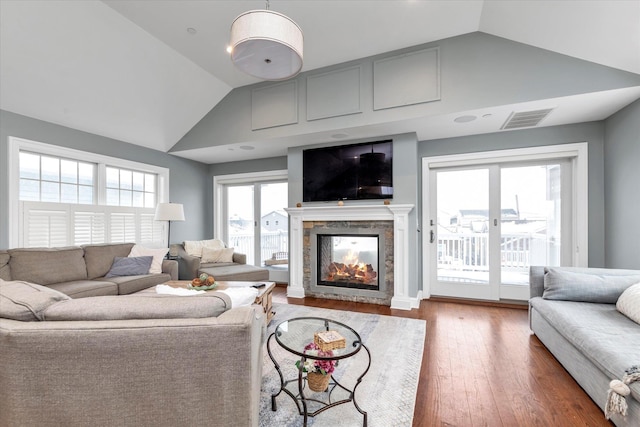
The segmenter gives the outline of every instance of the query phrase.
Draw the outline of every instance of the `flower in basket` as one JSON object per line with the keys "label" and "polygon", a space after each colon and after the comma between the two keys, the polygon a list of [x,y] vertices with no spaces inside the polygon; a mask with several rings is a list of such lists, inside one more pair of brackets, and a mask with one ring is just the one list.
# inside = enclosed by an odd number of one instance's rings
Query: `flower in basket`
{"label": "flower in basket", "polygon": [[[321,360],[305,359],[304,364],[300,360],[296,361],[296,367],[306,373],[319,373],[323,375],[330,375],[334,372],[337,361],[335,360]],[[334,353],[330,350],[326,351],[321,350],[313,341],[304,347],[304,353],[311,356],[328,357],[332,357]]]}

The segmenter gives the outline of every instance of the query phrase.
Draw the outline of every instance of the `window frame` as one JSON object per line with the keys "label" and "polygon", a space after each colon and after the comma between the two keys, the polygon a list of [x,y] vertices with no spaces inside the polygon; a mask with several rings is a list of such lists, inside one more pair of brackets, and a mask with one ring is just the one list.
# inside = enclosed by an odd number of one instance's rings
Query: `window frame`
{"label": "window frame", "polygon": [[[19,186],[20,182],[19,155],[20,151],[27,151],[35,154],[46,155],[96,164],[95,201],[94,205],[106,206],[106,167],[111,166],[148,173],[157,174],[157,203],[169,202],[169,169],[157,166],[66,147],[30,140],[12,136],[8,136],[8,192],[9,210],[8,214],[9,224],[21,224],[20,217],[20,203]],[[20,226],[9,226],[9,247],[20,247],[20,236],[24,234]]]}

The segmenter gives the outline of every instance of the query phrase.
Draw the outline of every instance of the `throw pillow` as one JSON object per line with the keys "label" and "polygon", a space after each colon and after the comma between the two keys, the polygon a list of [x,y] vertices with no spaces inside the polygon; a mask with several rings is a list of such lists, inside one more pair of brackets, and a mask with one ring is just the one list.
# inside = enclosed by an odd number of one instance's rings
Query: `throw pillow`
{"label": "throw pillow", "polygon": [[624,291],[616,303],[616,307],[618,311],[640,325],[640,283],[636,284],[631,286]]}
{"label": "throw pillow", "polygon": [[140,275],[144,275],[148,274],[153,260],[153,256],[142,256],[140,257],[115,257],[114,261],[111,268],[105,277],[131,276]]}
{"label": "throw pillow", "polygon": [[183,243],[185,250],[186,253],[191,256],[200,258],[202,255],[203,241],[184,241]]}
{"label": "throw pillow", "polygon": [[152,256],[153,260],[149,269],[149,274],[158,274],[162,273],[162,262],[169,250],[169,248],[161,248],[155,249],[151,248],[147,248],[140,245],[134,245],[129,254],[129,257]]}
{"label": "throw pillow", "polygon": [[201,263],[228,263],[233,262],[233,258],[234,248],[215,249],[204,247],[202,252],[202,256]]}
{"label": "throw pillow", "polygon": [[630,286],[640,281],[640,275],[614,275],[589,273],[585,272],[571,271],[561,268],[554,268],[550,267],[544,277],[544,287],[543,298],[551,300],[559,300],[615,304],[621,294]]}
{"label": "throw pillow", "polygon": [[43,286],[22,281],[0,281],[0,318],[4,318],[22,321],[34,321],[43,320],[43,312],[50,306],[60,301],[70,300],[70,297],[56,290]]}
{"label": "throw pillow", "polygon": [[191,256],[198,257],[202,257],[202,251],[204,247],[215,249],[222,249],[226,247],[225,243],[218,239],[209,239],[211,240],[189,241],[184,241],[185,252]]}

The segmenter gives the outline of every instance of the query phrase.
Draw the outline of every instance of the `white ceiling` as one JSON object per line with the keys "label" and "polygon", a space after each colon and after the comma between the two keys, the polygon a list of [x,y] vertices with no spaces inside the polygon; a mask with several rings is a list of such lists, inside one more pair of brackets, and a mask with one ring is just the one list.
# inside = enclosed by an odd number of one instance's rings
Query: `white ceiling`
{"label": "white ceiling", "polygon": [[[265,1],[172,0],[106,1],[43,0],[20,1],[0,0],[0,108],[5,110],[166,152],[232,89],[259,81],[239,72],[232,65],[225,50],[231,21],[246,10],[264,8]],[[623,70],[640,74],[640,0],[472,1],[392,0],[323,0],[271,0],[271,9],[288,15],[303,28],[305,39],[303,72],[309,70],[471,32],[480,31]],[[639,97],[639,91],[633,88],[604,94],[569,97],[555,101],[554,122],[542,122],[544,126],[603,119]],[[516,106],[499,106],[493,111],[476,113],[491,114],[498,126],[489,118],[453,128],[451,117],[429,117],[413,124],[420,140],[494,131],[504,122],[499,110],[514,111]],[[222,147],[194,150],[179,155],[203,161],[224,161],[214,151],[224,149],[225,161],[282,155],[287,146],[300,143],[282,139],[265,153],[234,151]],[[349,138],[407,131],[412,124],[404,122],[381,129],[349,129]],[[327,135],[316,135],[307,139],[308,143],[320,142]],[[186,28],[195,28],[196,34],[188,33]]]}

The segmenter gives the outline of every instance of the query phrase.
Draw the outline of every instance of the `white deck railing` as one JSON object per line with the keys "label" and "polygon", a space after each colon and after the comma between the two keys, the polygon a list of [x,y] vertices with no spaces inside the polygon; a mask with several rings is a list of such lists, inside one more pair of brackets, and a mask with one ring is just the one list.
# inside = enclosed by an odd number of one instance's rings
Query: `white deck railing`
{"label": "white deck railing", "polygon": [[[438,237],[438,256],[437,261],[438,269],[473,271],[489,271],[488,233],[440,233]],[[501,266],[504,271],[527,272],[532,262],[546,264],[542,261],[547,259],[548,245],[548,239],[546,235],[537,233],[515,233],[511,234],[503,234],[501,238]]]}
{"label": "white deck railing", "polygon": [[[260,247],[261,257],[262,260],[270,259],[275,252],[284,252],[288,251],[288,233],[285,231],[276,231],[272,232],[263,232],[261,235]],[[253,264],[254,238],[253,234],[235,234],[230,236],[228,244],[229,247],[234,247],[236,252],[242,253],[247,255],[247,263]]]}

